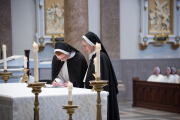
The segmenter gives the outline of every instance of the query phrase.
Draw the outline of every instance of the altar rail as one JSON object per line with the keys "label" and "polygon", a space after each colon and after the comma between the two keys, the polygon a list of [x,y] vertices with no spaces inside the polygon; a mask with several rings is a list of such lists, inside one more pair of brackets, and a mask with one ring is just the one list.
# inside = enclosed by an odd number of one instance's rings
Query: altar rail
{"label": "altar rail", "polygon": [[177,113],[180,113],[180,84],[163,83],[151,82],[143,81],[139,81],[139,79],[138,77],[134,77],[133,80],[133,107],[141,107],[151,109],[153,109],[165,111]]}

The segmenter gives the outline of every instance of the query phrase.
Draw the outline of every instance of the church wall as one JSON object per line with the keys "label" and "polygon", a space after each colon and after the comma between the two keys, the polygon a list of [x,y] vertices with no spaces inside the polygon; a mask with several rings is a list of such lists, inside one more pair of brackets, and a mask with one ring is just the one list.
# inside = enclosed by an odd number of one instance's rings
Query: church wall
{"label": "church wall", "polygon": [[[29,49],[32,50],[32,45],[35,40],[35,29],[36,31],[35,24],[35,0],[11,0],[11,9],[12,27],[12,54],[15,55],[24,55],[24,51],[25,49]],[[30,53],[30,58],[33,58],[33,54],[31,50]]]}
{"label": "church wall", "polygon": [[171,44],[164,44],[163,46],[157,47],[152,44],[149,44],[147,48],[143,51],[142,52],[139,48],[139,40],[140,22],[140,0],[120,0],[120,44],[120,59],[146,59],[167,58],[180,58],[180,48],[179,48],[176,50],[171,49]]}

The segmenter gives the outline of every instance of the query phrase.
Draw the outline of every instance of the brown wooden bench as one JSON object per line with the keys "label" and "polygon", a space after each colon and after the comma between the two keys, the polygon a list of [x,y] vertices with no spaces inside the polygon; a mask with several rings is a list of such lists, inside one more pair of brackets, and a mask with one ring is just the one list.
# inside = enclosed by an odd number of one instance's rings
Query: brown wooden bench
{"label": "brown wooden bench", "polygon": [[166,111],[170,112],[179,113],[180,113],[180,84],[163,83],[151,82],[143,81],[139,81],[139,79],[138,77],[134,77],[133,80],[133,107],[141,107],[151,109]]}

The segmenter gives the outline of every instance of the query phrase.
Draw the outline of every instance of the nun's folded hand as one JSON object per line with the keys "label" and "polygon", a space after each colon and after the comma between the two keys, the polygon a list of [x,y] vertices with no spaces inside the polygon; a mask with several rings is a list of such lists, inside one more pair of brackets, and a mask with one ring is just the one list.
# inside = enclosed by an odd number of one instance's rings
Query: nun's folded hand
{"label": "nun's folded hand", "polygon": [[53,86],[59,86],[59,83],[54,81],[52,83]]}
{"label": "nun's folded hand", "polygon": [[67,86],[69,82],[67,82],[61,85],[59,85],[63,87],[67,87]]}

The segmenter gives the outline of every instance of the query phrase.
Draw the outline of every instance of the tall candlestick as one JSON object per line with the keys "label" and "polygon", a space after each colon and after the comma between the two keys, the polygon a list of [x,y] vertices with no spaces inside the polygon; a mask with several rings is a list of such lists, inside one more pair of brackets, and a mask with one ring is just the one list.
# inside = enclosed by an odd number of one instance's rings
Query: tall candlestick
{"label": "tall candlestick", "polygon": [[68,84],[68,101],[72,101],[72,93],[73,85],[70,81]]}
{"label": "tall candlestick", "polygon": [[24,63],[24,68],[27,68],[27,57],[25,55],[23,59]]}
{"label": "tall candlestick", "polygon": [[4,70],[7,70],[7,65],[6,56],[6,52],[7,48],[6,50],[6,45],[3,44],[2,46],[3,54],[4,66]]}
{"label": "tall candlestick", "polygon": [[97,72],[97,57],[95,57],[94,60],[95,72],[96,74]]}
{"label": "tall candlestick", "polygon": [[38,83],[38,44],[34,42],[33,46],[34,56],[34,82],[37,83]]}
{"label": "tall candlestick", "polygon": [[100,78],[101,71],[100,66],[100,56],[101,44],[97,43],[96,44],[96,50],[97,64],[97,77]]}

